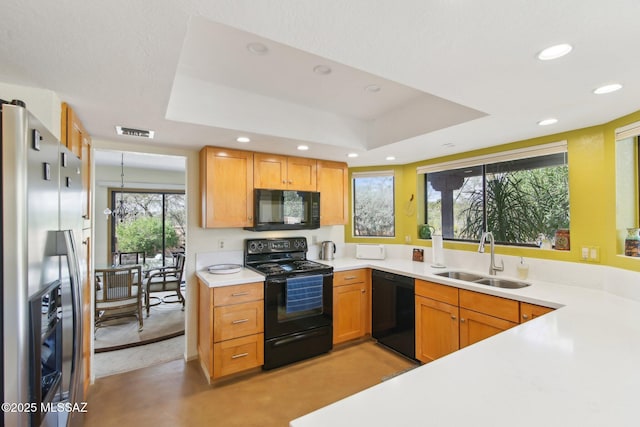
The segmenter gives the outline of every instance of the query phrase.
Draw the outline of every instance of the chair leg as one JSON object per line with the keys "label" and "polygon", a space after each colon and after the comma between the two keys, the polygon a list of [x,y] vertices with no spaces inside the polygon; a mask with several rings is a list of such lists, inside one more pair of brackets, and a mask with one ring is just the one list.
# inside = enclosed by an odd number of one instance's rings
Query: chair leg
{"label": "chair leg", "polygon": [[139,308],[138,312],[139,330],[137,331],[141,332],[143,329],[143,311],[142,302],[143,301],[139,300]]}
{"label": "chair leg", "polygon": [[150,314],[150,299],[149,292],[147,289],[147,291],[145,294],[145,303],[147,315],[148,318]]}

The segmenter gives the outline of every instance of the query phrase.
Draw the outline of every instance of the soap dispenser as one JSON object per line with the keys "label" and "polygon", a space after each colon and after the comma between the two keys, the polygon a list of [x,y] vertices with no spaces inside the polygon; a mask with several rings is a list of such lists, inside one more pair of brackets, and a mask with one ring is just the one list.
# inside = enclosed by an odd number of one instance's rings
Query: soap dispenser
{"label": "soap dispenser", "polygon": [[529,269],[529,265],[525,262],[523,257],[521,257],[520,261],[521,262],[516,265],[517,271],[517,277],[520,279],[526,279],[528,276]]}

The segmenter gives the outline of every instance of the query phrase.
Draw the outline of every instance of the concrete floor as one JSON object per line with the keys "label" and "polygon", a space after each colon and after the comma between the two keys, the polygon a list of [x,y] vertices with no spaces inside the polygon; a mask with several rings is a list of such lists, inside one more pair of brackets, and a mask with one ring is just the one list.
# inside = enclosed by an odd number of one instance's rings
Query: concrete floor
{"label": "concrete floor", "polygon": [[416,364],[368,340],[336,348],[328,354],[270,371],[255,371],[208,386],[197,361],[186,363],[179,360],[99,379],[90,387],[87,398],[88,406],[84,426],[92,427],[167,426],[288,426],[289,421],[350,395],[381,382],[382,378],[398,373]]}

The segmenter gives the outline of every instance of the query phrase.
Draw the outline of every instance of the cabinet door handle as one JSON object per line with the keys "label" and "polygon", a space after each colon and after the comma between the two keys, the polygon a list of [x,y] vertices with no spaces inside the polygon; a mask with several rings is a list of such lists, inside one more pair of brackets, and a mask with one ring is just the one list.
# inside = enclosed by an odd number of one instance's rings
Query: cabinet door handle
{"label": "cabinet door handle", "polygon": [[452,315],[451,318],[452,320],[456,320],[456,316],[454,315]]}
{"label": "cabinet door handle", "polygon": [[460,320],[461,323],[464,323],[465,321],[464,317],[463,319],[462,317]]}
{"label": "cabinet door handle", "polygon": [[522,317],[523,319],[527,320],[529,318],[527,314],[523,314]]}
{"label": "cabinet door handle", "polygon": [[235,320],[230,323],[234,324],[239,324],[248,322],[250,320],[247,318],[243,319],[241,319]]}
{"label": "cabinet door handle", "polygon": [[357,276],[345,276],[344,279],[347,280],[352,280],[357,278]]}
{"label": "cabinet door handle", "polygon": [[361,289],[361,293],[364,293],[362,294],[366,293],[366,290],[365,289]]}
{"label": "cabinet door handle", "polygon": [[239,292],[237,293],[232,293],[231,296],[234,297],[244,296],[249,295],[249,292]]}
{"label": "cabinet door handle", "polygon": [[248,356],[249,353],[245,352],[246,353],[242,353],[234,355],[231,356],[231,359],[236,359]]}
{"label": "cabinet door handle", "polygon": [[282,180],[282,183],[285,184],[286,184],[286,180]]}

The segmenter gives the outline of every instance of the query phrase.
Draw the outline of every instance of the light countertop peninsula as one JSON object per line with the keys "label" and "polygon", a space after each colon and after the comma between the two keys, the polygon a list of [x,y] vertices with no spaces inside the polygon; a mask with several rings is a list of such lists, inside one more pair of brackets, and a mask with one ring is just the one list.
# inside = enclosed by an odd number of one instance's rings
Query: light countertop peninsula
{"label": "light countertop peninsula", "polygon": [[[638,407],[640,396],[640,302],[600,290],[531,280],[532,286],[520,289],[500,289],[436,276],[442,269],[431,268],[429,264],[398,259],[368,260],[346,258],[322,262],[333,266],[335,271],[363,268],[373,268],[530,303],[556,308],[553,312],[520,325],[384,382],[292,421],[290,427],[352,426],[356,423],[363,426],[541,426],[637,426],[640,422]],[[240,272],[236,278],[212,279],[209,286],[264,280],[260,274]],[[205,281],[203,275],[216,276],[198,272],[198,277]]]}

